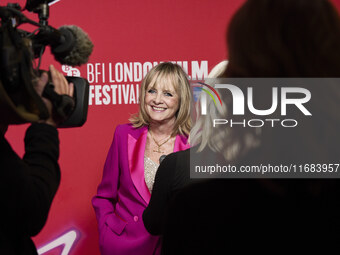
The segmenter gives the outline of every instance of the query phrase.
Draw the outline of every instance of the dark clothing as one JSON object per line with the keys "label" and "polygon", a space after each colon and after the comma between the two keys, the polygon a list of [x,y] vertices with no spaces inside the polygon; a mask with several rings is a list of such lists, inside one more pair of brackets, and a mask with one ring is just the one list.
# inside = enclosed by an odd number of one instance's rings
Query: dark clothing
{"label": "dark clothing", "polygon": [[36,123],[31,125],[26,131],[25,142],[25,154],[22,160],[15,153],[3,135],[0,136],[0,164],[1,168],[0,173],[1,206],[0,215],[0,254],[13,255],[24,255],[37,254],[36,249],[30,237],[38,234],[45,224],[52,201],[60,182],[60,171],[58,163],[59,151],[59,144],[58,133],[55,127],[45,124],[40,124]]}
{"label": "dark clothing", "polygon": [[161,235],[163,232],[163,224],[165,220],[167,211],[167,207],[176,194],[184,187],[191,184],[203,182],[201,179],[190,179],[190,165],[194,164],[199,165],[216,163],[215,160],[221,161],[222,159],[214,153],[209,150],[205,149],[202,153],[205,157],[195,157],[195,162],[190,162],[190,153],[197,150],[198,146],[189,149],[170,154],[162,161],[157,171],[150,201],[143,214],[143,220],[145,228],[153,235]]}
{"label": "dark clothing", "polygon": [[[173,254],[236,254],[245,254],[249,251],[254,254],[272,254],[279,250],[283,253],[291,254],[295,251],[304,254],[320,249],[322,254],[331,254],[330,251],[340,249],[339,237],[340,239],[339,197],[327,192],[322,192],[314,194],[291,187],[284,191],[283,187],[267,180],[251,179],[216,179],[197,184],[189,185],[179,192],[168,208],[167,218],[164,225],[162,254],[166,255]],[[307,180],[299,180],[302,186],[307,186]],[[331,180],[324,180],[325,187],[329,181],[332,186]],[[290,181],[286,179],[283,183],[289,185]],[[333,186],[333,191],[337,190]]]}
{"label": "dark clothing", "polygon": [[157,171],[154,184],[152,191],[152,195],[148,207],[144,211],[143,216],[143,220],[145,228],[153,235],[162,235],[162,224],[164,223],[164,219],[167,205],[169,201],[176,192],[182,188],[187,184],[191,182],[190,177],[190,172],[188,171],[190,162],[189,158],[190,150],[181,151],[168,155],[162,162]]}
{"label": "dark clothing", "polygon": [[[143,215],[144,225],[153,234],[163,234],[162,254],[221,254],[236,250],[241,253],[251,250],[252,252],[271,253],[278,249],[290,252],[294,250],[305,251],[311,251],[321,248],[325,251],[331,249],[340,249],[340,227],[340,202],[339,181],[335,179],[326,179],[320,180],[310,179],[217,179],[196,181],[190,180],[190,164],[194,164],[190,158],[190,149],[167,156],[157,172],[154,187],[149,205]],[[203,161],[212,158],[213,152],[206,149],[197,158]]]}

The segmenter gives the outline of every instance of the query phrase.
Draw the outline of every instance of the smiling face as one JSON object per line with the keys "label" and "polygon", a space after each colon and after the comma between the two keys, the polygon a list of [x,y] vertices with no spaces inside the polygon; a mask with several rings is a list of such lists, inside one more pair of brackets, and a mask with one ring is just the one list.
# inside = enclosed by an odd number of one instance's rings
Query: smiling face
{"label": "smiling face", "polygon": [[150,83],[146,91],[145,96],[145,108],[146,112],[150,118],[150,122],[157,122],[163,124],[167,123],[171,124],[175,123],[176,118],[176,114],[179,108],[179,96],[174,87],[170,79],[166,77],[157,79],[154,83]]}
{"label": "smiling face", "polygon": [[137,128],[144,126],[149,126],[154,124],[161,125],[168,123],[173,130],[172,136],[179,134],[185,135],[189,135],[191,124],[190,112],[192,99],[190,84],[184,71],[179,65],[169,62],[163,62],[153,67],[146,75],[142,81],[140,89],[139,104],[139,110],[138,115],[133,116],[130,120],[134,127]]}

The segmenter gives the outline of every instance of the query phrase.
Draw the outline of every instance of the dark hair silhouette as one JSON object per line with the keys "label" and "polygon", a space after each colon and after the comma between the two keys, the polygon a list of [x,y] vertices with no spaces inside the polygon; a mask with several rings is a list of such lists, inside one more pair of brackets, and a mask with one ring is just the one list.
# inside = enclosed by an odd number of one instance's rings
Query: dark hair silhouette
{"label": "dark hair silhouette", "polygon": [[338,12],[328,0],[314,0],[310,1],[302,0],[248,0],[235,14],[228,28],[227,37],[229,57],[229,64],[226,73],[227,77],[340,77],[340,21]]}
{"label": "dark hair silhouette", "polygon": [[[248,0],[236,13],[232,19],[227,32],[227,38],[229,57],[229,64],[223,76],[230,78],[253,78],[264,77],[289,78],[293,77],[304,78],[329,78],[340,77],[340,18],[338,12],[328,0]],[[309,118],[304,118],[299,110],[291,110],[288,117],[299,121],[299,126],[293,129],[264,127],[261,134],[261,147],[253,157],[259,162],[269,159],[274,162],[293,161],[307,162],[311,160],[315,161],[337,159],[338,143],[337,139],[340,126],[340,120],[338,110],[340,106],[340,84],[330,82],[308,87],[312,94],[312,99],[308,104],[308,108],[313,116]],[[225,143],[225,148],[230,148],[232,144],[239,143],[240,157],[247,153],[245,137],[249,135],[256,136],[254,128],[228,128],[228,139]],[[257,109],[268,109],[272,102],[271,89],[265,86],[259,86],[253,90],[258,99]],[[225,97],[224,101],[230,110],[232,107],[232,99]],[[244,117],[249,119],[254,116],[249,113]],[[229,116],[225,116],[227,120],[231,118],[229,110]],[[273,114],[273,118],[282,116]],[[252,158],[248,155],[247,159]]]}
{"label": "dark hair silhouette", "polygon": [[[219,179],[188,185],[177,193],[169,207],[163,241],[163,254],[220,254],[229,251],[260,251],[265,254],[283,250],[291,252],[297,250],[307,252],[319,248],[324,249],[324,253],[330,249],[339,248],[338,242],[340,223],[338,215],[340,208],[340,192],[338,179]],[[249,78],[264,77],[287,78],[295,77],[304,78],[340,77],[340,19],[338,13],[328,0],[249,0],[234,14],[227,33],[229,63],[225,72],[222,76],[230,78]],[[219,151],[225,158],[226,152],[236,144],[239,149],[232,163],[239,165],[257,165],[269,163],[276,165],[283,163],[339,163],[340,97],[340,83],[324,83],[311,88],[312,99],[307,103],[312,116],[308,118],[302,117],[298,108],[289,112],[289,118],[300,120],[296,128],[264,127],[258,133],[255,128],[216,128],[209,138],[214,142],[217,138],[225,144]],[[254,88],[260,99],[258,110],[271,104],[271,91],[265,85]],[[215,153],[210,146],[199,153],[197,158],[211,158]],[[246,142],[248,136],[254,136],[261,144],[250,149]],[[231,97],[220,92],[227,109],[233,108]],[[242,118],[248,119],[253,117],[248,111]],[[229,111],[224,119],[234,118]],[[190,168],[183,163],[182,167]],[[201,132],[207,132],[203,127]],[[226,134],[222,140],[222,133]]]}

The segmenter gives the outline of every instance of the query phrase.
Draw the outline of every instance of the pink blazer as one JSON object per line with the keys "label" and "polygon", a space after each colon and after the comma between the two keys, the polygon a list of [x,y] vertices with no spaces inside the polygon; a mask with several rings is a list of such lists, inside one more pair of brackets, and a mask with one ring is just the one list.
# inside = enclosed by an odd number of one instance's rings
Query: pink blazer
{"label": "pink blazer", "polygon": [[[133,128],[131,124],[117,125],[112,144],[108,153],[104,168],[102,180],[98,187],[97,194],[92,201],[98,222],[100,251],[102,255],[120,254],[125,255],[148,255],[160,253],[160,240],[158,236],[151,236],[146,230],[142,221],[142,214],[148,203],[151,195],[146,185],[144,177],[144,155],[148,129],[144,127],[138,129]],[[177,135],[175,141],[174,152],[182,150],[188,149],[187,138],[183,136]]]}

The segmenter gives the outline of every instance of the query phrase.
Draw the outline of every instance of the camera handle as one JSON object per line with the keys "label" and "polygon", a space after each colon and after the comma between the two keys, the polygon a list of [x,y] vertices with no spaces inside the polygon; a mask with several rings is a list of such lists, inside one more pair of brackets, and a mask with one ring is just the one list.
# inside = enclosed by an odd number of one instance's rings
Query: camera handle
{"label": "camera handle", "polygon": [[52,83],[48,83],[45,87],[43,93],[43,97],[50,99],[53,105],[56,116],[60,120],[57,124],[57,128],[66,128],[79,127],[83,125],[86,121],[87,117],[89,96],[89,84],[87,80],[79,77],[74,77],[66,76],[67,81],[74,84],[74,94],[73,98],[66,95],[61,95],[57,94],[54,90],[54,86]]}
{"label": "camera handle", "polygon": [[49,82],[45,87],[42,96],[48,99],[52,102],[53,108],[57,116],[55,116],[59,122],[62,122],[66,120],[71,114],[75,106],[75,103],[73,98],[67,95],[61,95],[57,94],[54,90],[54,86],[53,84]]}

